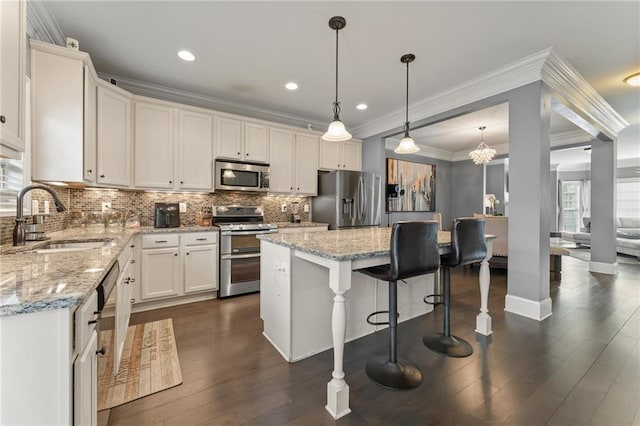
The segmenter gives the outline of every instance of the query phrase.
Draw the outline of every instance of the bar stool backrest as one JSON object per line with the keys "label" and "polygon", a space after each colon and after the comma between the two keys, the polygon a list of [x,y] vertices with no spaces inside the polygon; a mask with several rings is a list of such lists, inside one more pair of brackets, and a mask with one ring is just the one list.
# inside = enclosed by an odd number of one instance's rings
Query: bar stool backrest
{"label": "bar stool backrest", "polygon": [[438,223],[430,221],[405,221],[394,223],[392,230],[390,248],[390,273],[391,277],[394,281],[413,277],[437,271],[440,265],[440,258],[438,248]]}
{"label": "bar stool backrest", "polygon": [[453,221],[451,232],[452,256],[457,259],[456,265],[464,265],[476,262],[481,261],[486,257],[487,252],[485,236],[485,218],[458,218]]}

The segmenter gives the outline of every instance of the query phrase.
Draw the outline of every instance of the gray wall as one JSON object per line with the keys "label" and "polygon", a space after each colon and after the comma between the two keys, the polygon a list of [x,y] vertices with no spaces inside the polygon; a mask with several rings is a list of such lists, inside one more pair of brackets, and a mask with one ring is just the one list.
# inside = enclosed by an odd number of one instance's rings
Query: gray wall
{"label": "gray wall", "polygon": [[492,165],[487,165],[486,170],[486,194],[494,194],[499,202],[496,206],[496,212],[503,214],[505,213],[505,177],[506,179],[505,170],[505,164],[496,164]]}
{"label": "gray wall", "polygon": [[452,208],[452,218],[473,216],[473,213],[481,213],[484,211],[483,206],[483,167],[475,164],[469,160],[453,162],[452,173],[452,188],[451,192]]}

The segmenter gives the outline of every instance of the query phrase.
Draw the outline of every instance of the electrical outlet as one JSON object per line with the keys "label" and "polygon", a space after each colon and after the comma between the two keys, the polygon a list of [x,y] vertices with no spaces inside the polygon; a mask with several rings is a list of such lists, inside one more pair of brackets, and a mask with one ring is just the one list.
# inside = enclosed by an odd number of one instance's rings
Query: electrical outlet
{"label": "electrical outlet", "polygon": [[303,211],[306,213],[310,212],[309,211],[309,205],[307,204],[305,204],[303,208]]}
{"label": "electrical outlet", "polygon": [[287,212],[287,204],[284,204],[284,202],[281,206],[281,212]]}
{"label": "electrical outlet", "polygon": [[187,211],[187,203],[185,202],[180,202],[179,205],[179,212],[182,213],[186,213]]}
{"label": "electrical outlet", "polygon": [[46,200],[44,202],[44,214],[48,214],[50,213],[49,206],[49,202],[50,201]]}
{"label": "electrical outlet", "polygon": [[103,213],[108,212],[111,208],[111,202],[102,202],[102,211]]}

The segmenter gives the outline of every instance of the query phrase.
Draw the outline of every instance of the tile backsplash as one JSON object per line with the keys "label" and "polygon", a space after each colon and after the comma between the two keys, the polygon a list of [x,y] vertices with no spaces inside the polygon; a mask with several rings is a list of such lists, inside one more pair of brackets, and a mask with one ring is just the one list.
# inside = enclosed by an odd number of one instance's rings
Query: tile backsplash
{"label": "tile backsplash", "polygon": [[[264,205],[265,222],[285,222],[291,220],[291,204],[298,201],[300,208],[300,214],[303,221],[308,220],[308,213],[303,212],[303,206],[309,202],[308,197],[275,196],[250,193],[227,191],[222,191],[214,193],[150,192],[104,189],[94,190],[56,187],[52,187],[68,210],[64,213],[56,213],[52,203],[52,213],[45,219],[45,228],[47,232],[53,232],[64,229],[70,226],[68,213],[74,211],[89,212],[102,210],[102,202],[110,202],[113,208],[121,210],[134,210],[138,215],[142,226],[153,226],[154,204],[158,202],[183,202],[187,204],[187,212],[180,215],[182,225],[197,225],[196,215],[204,206],[237,204],[242,205]],[[0,244],[10,243],[12,239],[12,232],[15,222],[15,216],[11,217],[0,217]],[[32,190],[32,199],[39,200],[41,207],[46,199],[51,201],[50,195],[44,191]],[[281,212],[281,204],[286,204],[288,208],[286,214]]]}

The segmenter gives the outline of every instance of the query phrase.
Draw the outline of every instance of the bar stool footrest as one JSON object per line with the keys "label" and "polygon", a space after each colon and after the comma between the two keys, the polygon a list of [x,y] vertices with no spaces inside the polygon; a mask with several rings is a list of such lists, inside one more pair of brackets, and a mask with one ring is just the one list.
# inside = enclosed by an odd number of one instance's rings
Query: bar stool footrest
{"label": "bar stool footrest", "polygon": [[465,357],[470,356],[473,352],[473,348],[468,342],[461,338],[453,335],[449,336],[445,336],[441,333],[431,333],[423,336],[423,344],[428,348],[433,351],[449,357]]}
{"label": "bar stool footrest", "polygon": [[[372,321],[371,318],[377,315],[382,314],[389,314],[389,310],[384,310],[382,311],[377,311],[372,313],[367,316],[366,322],[371,325],[389,325],[389,321],[377,322]],[[399,318],[399,313],[396,313],[396,318]]]}
{"label": "bar stool footrest", "polygon": [[405,361],[399,359],[397,363],[390,363],[388,355],[381,355],[367,360],[366,369],[367,376],[377,384],[387,389],[394,390],[410,390],[415,388],[421,384],[422,380],[422,373],[418,368]]}
{"label": "bar stool footrest", "polygon": [[[429,304],[435,306],[441,305],[443,304],[442,299],[442,295],[438,294],[432,294],[425,296],[423,300],[425,304]],[[435,299],[433,301],[429,301],[430,297],[431,298]]]}

